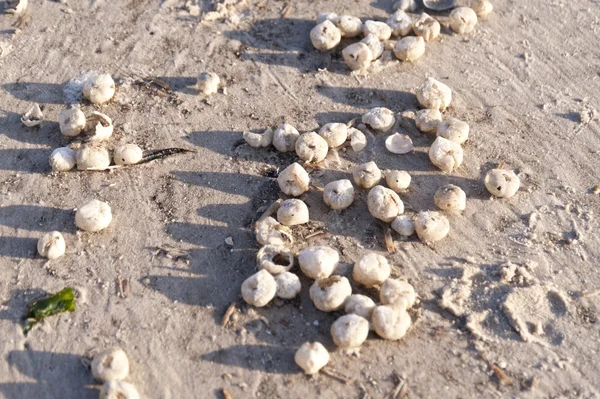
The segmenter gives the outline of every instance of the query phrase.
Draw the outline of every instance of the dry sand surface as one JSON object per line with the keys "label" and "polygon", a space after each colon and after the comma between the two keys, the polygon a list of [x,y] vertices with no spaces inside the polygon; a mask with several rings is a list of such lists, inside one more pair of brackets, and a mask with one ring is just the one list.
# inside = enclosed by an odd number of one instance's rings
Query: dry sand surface
{"label": "dry sand surface", "polygon": [[[0,398],[96,398],[99,390],[87,365],[92,354],[114,345],[124,349],[132,363],[129,379],[145,398],[220,398],[224,387],[233,398],[384,398],[402,382],[405,397],[598,397],[600,393],[600,323],[599,226],[600,198],[592,188],[600,183],[600,132],[598,118],[600,7],[598,0],[495,0],[493,13],[470,34],[457,37],[444,27],[440,38],[427,44],[425,56],[410,65],[383,60],[366,76],[351,76],[338,50],[322,54],[312,48],[308,35],[320,10],[386,20],[393,1],[302,1],[248,0],[225,19],[204,23],[183,0],[30,0],[29,17],[15,34],[15,16],[0,14]],[[256,310],[242,303],[240,283],[255,271],[257,246],[251,226],[270,203],[282,196],[274,177],[296,157],[270,149],[253,149],[240,141],[244,130],[260,131],[285,121],[306,132],[328,122],[346,122],[379,105],[397,112],[418,108],[415,91],[426,76],[434,76],[454,89],[454,100],[446,115],[466,120],[472,127],[463,165],[452,175],[444,174],[430,164],[426,150],[434,139],[403,123],[416,146],[413,153],[395,156],[384,149],[385,134],[370,136],[368,147],[359,154],[348,148],[330,153],[323,166],[310,172],[314,186],[350,176],[352,165],[373,160],[382,168],[406,169],[414,178],[409,192],[402,196],[409,213],[434,208],[433,194],[441,184],[456,183],[468,193],[467,209],[450,217],[451,231],[447,238],[430,246],[394,235],[398,252],[387,254],[383,237],[384,224],[372,218],[366,208],[366,190],[357,190],[356,202],[344,212],[329,211],[316,189],[304,196],[311,213],[311,224],[295,229],[298,250],[302,236],[323,229],[330,233],[311,242],[336,247],[341,254],[340,274],[350,275],[353,262],[368,249],[387,256],[394,276],[408,278],[419,295],[410,331],[401,341],[385,341],[372,334],[356,356],[336,351],[328,330],[337,315],[317,311],[308,297],[309,280],[304,277],[301,296]],[[58,115],[66,106],[65,83],[87,71],[110,72],[117,82],[116,98],[104,106],[84,106],[110,115],[116,126],[111,145],[134,142],[146,149],[180,147],[196,151],[137,166],[104,172],[49,173],[48,156],[53,149],[70,143],[58,132]],[[49,318],[24,337],[21,318],[28,302],[46,292],[57,292],[70,285],[81,293],[76,312]],[[330,367],[348,382],[322,374],[310,379],[293,362],[294,351],[307,340],[322,342],[332,353]],[[109,202],[115,218],[109,228],[95,235],[75,230],[73,210],[92,198]],[[486,171],[503,162],[521,176],[522,188],[511,200],[491,199],[482,182]],[[36,240],[46,231],[61,230],[67,242],[67,255],[48,263],[36,254]],[[207,98],[193,89],[197,75],[205,70],[218,72],[226,89]],[[20,123],[20,116],[36,102],[44,105],[46,120],[40,127],[27,128]],[[130,279],[130,296],[121,299],[116,288],[117,278]],[[224,328],[221,319],[232,302],[237,308]],[[154,77],[168,83],[170,92],[148,81]],[[212,9],[211,3],[199,2],[201,14]],[[354,288],[375,298],[377,291]]]}

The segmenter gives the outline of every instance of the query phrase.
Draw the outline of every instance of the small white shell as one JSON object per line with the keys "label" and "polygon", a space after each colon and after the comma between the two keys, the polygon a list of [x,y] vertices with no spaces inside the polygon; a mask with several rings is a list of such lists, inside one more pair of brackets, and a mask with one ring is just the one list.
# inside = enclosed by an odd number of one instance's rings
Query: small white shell
{"label": "small white shell", "polygon": [[314,279],[320,279],[329,277],[334,271],[339,262],[339,253],[333,248],[325,246],[312,246],[304,249],[298,254],[298,259],[302,272],[308,277]]}
{"label": "small white shell", "polygon": [[399,196],[392,190],[381,186],[375,186],[369,192],[367,201],[368,209],[372,216],[387,223],[392,222],[396,217],[404,212],[404,208],[403,203]]}
{"label": "small white shell", "polygon": [[134,385],[131,384],[124,381],[109,381],[104,383],[100,392],[99,399],[141,399],[138,392]]}
{"label": "small white shell", "polygon": [[59,127],[62,135],[69,137],[73,137],[78,135],[82,132],[86,125],[86,118],[84,113],[78,108],[72,108],[59,113]]}
{"label": "small white shell", "polygon": [[246,279],[242,284],[241,291],[243,299],[249,304],[256,307],[262,307],[268,304],[276,295],[277,285],[273,276],[267,271],[263,269]]}
{"label": "small white shell", "polygon": [[425,133],[436,132],[439,124],[442,122],[442,117],[441,112],[437,109],[424,109],[417,111],[415,119],[416,125],[420,131]]}
{"label": "small white shell", "polygon": [[416,35],[422,37],[426,41],[430,41],[438,37],[440,33],[441,28],[439,22],[427,14],[423,12],[413,24],[413,30]]}
{"label": "small white shell", "polygon": [[469,136],[469,125],[465,122],[455,118],[448,118],[442,122],[438,124],[436,133],[438,137],[442,137],[449,140],[457,143],[462,144],[468,140]]}
{"label": "small white shell", "polygon": [[469,33],[473,31],[477,22],[477,15],[474,10],[468,7],[458,7],[453,9],[449,16],[450,26],[453,31],[458,34],[464,34]]}
{"label": "small white shell", "polygon": [[112,214],[110,206],[106,203],[95,199],[88,202],[84,205],[78,208],[75,215],[75,223],[78,228],[90,232],[97,232],[108,227],[112,220]]}
{"label": "small white shell", "polygon": [[394,2],[393,9],[396,10],[400,10],[413,12],[417,10],[419,6],[416,1],[417,0],[400,0],[395,3]]}
{"label": "small white shell", "polygon": [[372,319],[371,319],[375,332],[384,339],[393,340],[397,340],[403,337],[410,327],[411,323],[410,315],[404,309],[392,306],[382,305],[375,308],[372,314]]}
{"label": "small white shell", "polygon": [[35,104],[21,117],[21,121],[25,126],[30,127],[36,126],[41,124],[44,119],[44,116],[39,105],[40,104]]}
{"label": "small white shell", "polygon": [[326,140],[318,134],[314,132],[309,132],[301,135],[296,142],[295,149],[297,155],[303,160],[309,163],[318,163],[325,159],[329,148]]}
{"label": "small white shell", "polygon": [[50,260],[58,258],[64,254],[66,249],[66,244],[63,236],[60,232],[56,231],[52,231],[43,235],[38,241],[37,246],[37,250],[39,255]]}
{"label": "small white shell", "polygon": [[466,195],[464,191],[459,187],[455,185],[449,184],[438,188],[434,196],[434,201],[436,205],[439,208],[444,211],[463,211],[466,207]]}
{"label": "small white shell", "polygon": [[370,34],[363,38],[360,42],[368,46],[371,52],[372,60],[377,60],[383,53],[384,49],[384,45],[375,34]]}
{"label": "small white shell", "polygon": [[354,189],[350,181],[346,179],[331,182],[326,185],[323,192],[323,199],[326,205],[335,210],[341,210],[350,206],[354,200]]}
{"label": "small white shell", "polygon": [[256,223],[255,231],[257,242],[262,245],[266,245],[285,246],[293,243],[293,239],[288,227],[282,225],[273,218],[272,217],[268,217]]}
{"label": "small white shell", "polygon": [[404,10],[398,9],[393,13],[387,21],[387,25],[392,29],[392,35],[394,36],[403,37],[408,35],[412,30],[412,19]]}
{"label": "small white shell", "polygon": [[345,143],[348,137],[348,127],[343,123],[328,123],[323,125],[319,131],[319,135],[325,140],[330,148],[338,147]]}
{"label": "small white shell", "polygon": [[344,312],[350,314],[356,314],[370,321],[373,310],[376,306],[374,301],[370,298],[364,295],[354,294],[346,299]]}
{"label": "small white shell", "polygon": [[468,4],[469,7],[473,9],[478,17],[483,18],[490,14],[493,10],[493,6],[489,0],[470,0]]}
{"label": "small white shell", "polygon": [[348,128],[348,135],[350,138],[350,144],[354,152],[361,152],[365,148],[367,144],[367,140],[365,135],[359,130],[355,128]]}
{"label": "small white shell", "polygon": [[289,271],[294,265],[294,257],[293,253],[283,246],[265,245],[257,252],[257,258],[258,270],[267,270],[270,274],[275,275]]}
{"label": "small white shell", "polygon": [[309,190],[310,178],[305,169],[297,163],[293,163],[280,173],[277,179],[280,188],[286,195],[295,196],[299,196]]}
{"label": "small white shell", "polygon": [[370,188],[378,184],[382,176],[381,171],[373,161],[372,161],[359,165],[354,169],[353,174],[354,181],[359,187],[366,188]]}
{"label": "small white shell", "polygon": [[114,348],[96,354],[93,359],[91,365],[92,375],[99,381],[105,382],[110,381],[117,381],[125,379],[129,373],[129,362],[126,354],[121,348]]}
{"label": "small white shell", "polygon": [[316,308],[324,312],[330,312],[338,310],[343,307],[345,301],[352,293],[352,288],[347,278],[342,276],[332,276],[327,278],[317,279],[311,286],[309,290],[309,295]]}
{"label": "small white shell", "polygon": [[143,157],[143,153],[142,149],[138,146],[134,144],[125,144],[119,146],[115,148],[113,158],[115,165],[129,165],[136,164],[141,161]]}
{"label": "small white shell", "polygon": [[391,228],[395,231],[402,236],[407,237],[412,236],[415,232],[415,226],[414,222],[410,216],[406,215],[399,215],[391,224]]}
{"label": "small white shell", "polygon": [[437,137],[429,150],[429,157],[431,161],[435,166],[444,171],[450,173],[461,165],[463,160],[463,149],[459,144],[441,137]]}
{"label": "small white shell", "polygon": [[422,56],[425,52],[425,43],[422,37],[418,36],[408,36],[399,40],[396,44],[393,51],[395,55],[399,60],[407,62],[411,62],[416,60]]}
{"label": "small white shell", "polygon": [[111,137],[114,129],[111,118],[106,115],[99,112],[93,111],[86,118],[86,125],[83,132],[87,137],[87,141],[102,141],[106,140]]}
{"label": "small white shell", "polygon": [[391,129],[394,125],[396,120],[392,111],[386,108],[382,107],[377,107],[372,109],[366,113],[362,115],[362,122],[374,129],[378,131],[386,132]]}
{"label": "small white shell", "polygon": [[416,300],[416,294],[413,286],[406,281],[393,279],[387,279],[383,284],[380,290],[380,300],[382,304],[400,307],[405,310],[411,308],[414,304]]}
{"label": "small white shell", "polygon": [[370,65],[374,58],[371,50],[369,46],[362,42],[358,42],[349,45],[342,50],[342,55],[345,62],[348,67],[352,70],[366,70]]}
{"label": "small white shell", "polygon": [[367,287],[367,288],[379,285],[389,278],[391,271],[390,265],[385,257],[374,252],[370,252],[361,256],[355,264],[353,268],[353,274],[352,274],[354,281]]}
{"label": "small white shell", "polygon": [[293,126],[287,123],[283,123],[276,129],[273,135],[273,145],[278,151],[283,152],[295,151],[295,146],[298,139],[300,135],[297,129]]}
{"label": "small white shell", "polygon": [[67,147],[60,147],[53,150],[49,158],[49,163],[53,171],[61,172],[68,171],[74,168],[76,164],[76,156],[75,151]]}
{"label": "small white shell", "polygon": [[102,74],[89,77],[84,84],[82,92],[85,98],[94,104],[102,104],[107,102],[115,95],[115,82],[109,74]]}
{"label": "small white shell", "polygon": [[448,220],[445,216],[438,212],[432,211],[428,211],[426,212],[419,212],[415,220],[415,229],[420,240],[426,243],[430,243],[438,241],[446,237],[450,230],[450,225]]}
{"label": "small white shell", "polygon": [[392,32],[392,28],[384,22],[368,20],[363,24],[363,34],[365,37],[372,34],[376,36],[380,41],[384,41],[390,39]]}
{"label": "small white shell", "polygon": [[77,168],[80,170],[105,170],[110,164],[110,155],[107,149],[103,145],[91,143],[89,144],[84,144],[77,150],[76,155]]}
{"label": "small white shell", "polygon": [[283,299],[292,299],[300,293],[301,289],[301,283],[297,275],[286,271],[286,272],[281,273],[274,276],[277,286],[276,292],[276,296]]}
{"label": "small white shell", "polygon": [[424,82],[417,92],[417,98],[420,104],[425,108],[432,109],[436,109],[443,112],[450,104],[452,99],[452,90],[446,85],[431,77],[427,77]]}
{"label": "small white shell", "polygon": [[363,26],[362,21],[358,17],[347,15],[342,15],[331,20],[340,30],[342,37],[349,38],[353,38],[361,34]]}
{"label": "small white shell", "polygon": [[267,147],[271,145],[273,140],[274,132],[271,128],[267,128],[263,133],[255,133],[248,131],[243,131],[243,137],[247,144],[254,148]]}
{"label": "small white shell", "polygon": [[389,188],[396,192],[404,192],[410,185],[411,177],[409,173],[405,171],[395,170],[385,170],[385,176],[386,182]]}
{"label": "small white shell", "polygon": [[497,169],[493,169],[487,172],[484,182],[487,189],[494,196],[502,198],[509,198],[515,195],[520,186],[520,178],[511,170]]}
{"label": "small white shell", "polygon": [[341,39],[341,33],[340,29],[335,26],[332,21],[326,20],[316,25],[311,31],[310,34],[310,39],[313,45],[317,50],[324,51],[330,50],[336,47],[340,43]]}
{"label": "small white shell", "polygon": [[296,199],[289,199],[282,202],[277,212],[277,220],[282,224],[287,226],[291,226],[303,224],[309,222],[309,211],[307,205],[303,201]]}
{"label": "small white shell", "polygon": [[318,342],[310,343],[306,342],[299,348],[295,354],[294,360],[299,367],[303,369],[306,374],[316,374],[321,369],[327,365],[330,357],[328,352],[324,346]]}
{"label": "small white shell", "polygon": [[220,83],[220,77],[216,73],[212,72],[203,72],[198,76],[197,81],[197,87],[200,92],[206,95],[210,95],[218,92],[218,90]]}
{"label": "small white shell", "polygon": [[356,348],[363,344],[367,338],[369,333],[369,323],[367,319],[355,314],[347,314],[337,319],[331,326],[330,330],[334,343],[341,348]]}
{"label": "small white shell", "polygon": [[386,149],[392,153],[397,154],[405,154],[413,150],[413,143],[411,139],[408,135],[397,133],[391,135],[386,138],[385,143]]}
{"label": "small white shell", "polygon": [[334,21],[337,17],[338,19],[338,14],[330,12],[322,12],[317,14],[317,24],[319,24],[327,20],[332,21]]}

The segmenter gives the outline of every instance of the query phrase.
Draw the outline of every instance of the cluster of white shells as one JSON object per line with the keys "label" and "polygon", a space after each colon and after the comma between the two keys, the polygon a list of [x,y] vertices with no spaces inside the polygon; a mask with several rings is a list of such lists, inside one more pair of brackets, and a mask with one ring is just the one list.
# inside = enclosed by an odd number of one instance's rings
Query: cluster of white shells
{"label": "cluster of white shells", "polygon": [[140,396],[135,386],[130,383],[123,381],[129,374],[129,361],[125,352],[119,348],[115,348],[97,353],[92,360],[91,367],[92,373],[95,379],[103,383],[99,397],[101,399],[139,399]]}
{"label": "cluster of white shells", "polygon": [[[372,62],[380,58],[386,49],[391,49],[398,60],[408,62],[415,61],[425,53],[425,43],[436,39],[440,34],[441,26],[437,19],[424,12],[419,14],[414,14],[418,9],[415,2],[402,1],[395,4],[395,11],[385,22],[372,20],[361,21],[358,17],[350,15],[339,15],[335,13],[319,13],[317,17],[317,25],[310,31],[310,39],[314,47],[320,51],[328,51],[337,47],[341,42],[343,38],[354,38],[362,35],[364,39],[346,46],[342,51],[342,55],[347,66],[354,71],[365,71]],[[478,21],[478,17],[485,17],[494,9],[488,0],[470,0],[468,6],[462,6],[453,9],[448,18],[450,28],[457,34],[466,34],[473,31]]]}

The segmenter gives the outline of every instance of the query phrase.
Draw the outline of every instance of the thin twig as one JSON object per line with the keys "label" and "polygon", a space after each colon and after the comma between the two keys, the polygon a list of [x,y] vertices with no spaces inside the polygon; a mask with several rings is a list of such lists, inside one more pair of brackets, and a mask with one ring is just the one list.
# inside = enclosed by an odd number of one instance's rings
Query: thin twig
{"label": "thin twig", "polygon": [[145,152],[143,157],[141,161],[136,164],[141,164],[149,162],[158,159],[177,154],[196,152],[194,151],[182,148],[166,148],[168,149],[153,150]]}
{"label": "thin twig", "polygon": [[222,388],[222,394],[224,398],[225,399],[233,399],[233,397],[230,393],[226,388]]}
{"label": "thin twig", "polygon": [[595,290],[597,291],[587,292],[582,295],[583,298],[588,298],[593,297],[599,295],[600,295],[600,290]]}
{"label": "thin twig", "polygon": [[499,367],[495,364],[493,363],[489,363],[490,367],[501,384],[506,385],[512,385],[513,382],[511,378]]}
{"label": "thin twig", "polygon": [[304,238],[305,240],[309,240],[313,238],[316,238],[322,235],[329,235],[329,233],[325,231],[321,230],[319,230],[317,231],[312,233],[305,236]]}
{"label": "thin twig", "polygon": [[394,241],[391,233],[391,229],[387,226],[385,226],[384,229],[384,237],[386,246],[388,253],[395,253],[396,249]]}
{"label": "thin twig", "polygon": [[226,326],[230,319],[236,308],[235,303],[231,303],[227,309],[221,322],[221,326],[223,327]]}
{"label": "thin twig", "polygon": [[335,372],[335,370],[327,369],[328,368],[324,368],[320,371],[324,374],[334,379],[347,385],[351,384],[351,380],[340,375]]}

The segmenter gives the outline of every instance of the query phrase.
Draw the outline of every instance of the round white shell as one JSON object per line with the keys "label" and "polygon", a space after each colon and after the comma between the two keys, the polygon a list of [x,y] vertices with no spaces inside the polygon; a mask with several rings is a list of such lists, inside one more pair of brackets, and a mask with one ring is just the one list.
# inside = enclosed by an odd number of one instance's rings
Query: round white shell
{"label": "round white shell", "polygon": [[298,139],[300,135],[297,129],[293,126],[287,123],[283,123],[276,129],[273,135],[273,144],[276,149],[281,152],[286,152],[295,151],[295,146]]}
{"label": "round white shell", "polygon": [[37,250],[39,255],[50,260],[58,258],[64,254],[66,249],[66,244],[63,236],[60,232],[56,231],[52,231],[43,235],[37,242]]}
{"label": "round white shell", "polygon": [[346,179],[331,182],[326,185],[323,192],[323,200],[329,207],[335,210],[341,210],[350,206],[354,200],[354,189],[352,183]]}
{"label": "round white shell", "polygon": [[354,294],[347,298],[345,305],[345,313],[349,313],[356,314],[370,321],[373,310],[376,306],[374,301],[370,298],[364,295]]}
{"label": "round white shell", "polygon": [[76,156],[75,151],[67,147],[60,147],[53,150],[49,158],[49,163],[53,171],[61,172],[68,171],[74,168],[76,164]]}
{"label": "round white shell", "polygon": [[385,176],[386,182],[389,188],[398,193],[403,192],[410,186],[411,181],[411,177],[409,173],[405,171],[397,170],[385,170]]}
{"label": "round white shell", "polygon": [[326,20],[316,25],[311,31],[310,34],[310,39],[313,45],[317,50],[324,51],[331,50],[339,44],[341,40],[341,33],[340,29],[335,26],[332,21]]}
{"label": "round white shell", "polygon": [[466,195],[464,191],[459,187],[455,185],[450,184],[439,187],[434,196],[434,201],[437,207],[444,211],[463,211],[466,207]]}
{"label": "round white shell", "polygon": [[311,286],[309,290],[309,295],[316,308],[324,312],[329,312],[338,310],[343,307],[345,301],[352,293],[352,289],[348,280],[346,277],[338,276],[332,276],[327,278],[317,279]]}
{"label": "round white shell", "polygon": [[408,309],[412,307],[416,300],[416,293],[413,286],[406,281],[393,279],[388,279],[382,284],[380,291],[380,300],[382,304],[400,307],[404,309]]}
{"label": "round white shell", "polygon": [[377,107],[372,109],[366,113],[362,117],[362,122],[374,129],[378,131],[386,132],[392,128],[395,124],[395,120],[394,113],[390,110],[386,108],[381,107]]}
{"label": "round white shell", "polygon": [[74,108],[63,111],[59,115],[59,127],[62,135],[72,137],[79,135],[86,125],[86,118],[84,113],[78,108]]}
{"label": "round white shell", "polygon": [[90,232],[96,232],[104,229],[108,227],[112,220],[112,214],[110,206],[106,203],[95,199],[88,202],[84,205],[78,208],[75,215],[75,223],[78,228]]}
{"label": "round white shell", "polygon": [[369,67],[369,66],[373,60],[373,54],[370,48],[367,44],[360,42],[349,45],[342,50],[342,55],[345,62],[348,67],[352,70],[364,70]]}
{"label": "round white shell", "polygon": [[305,169],[297,163],[293,163],[280,173],[277,179],[280,189],[286,194],[292,196],[299,196],[309,190],[310,178]]}
{"label": "round white shell", "polygon": [[361,346],[367,338],[369,333],[369,323],[367,319],[355,314],[347,314],[337,319],[331,326],[330,330],[334,343],[341,348],[353,348]]}
{"label": "round white shell", "polygon": [[424,82],[417,92],[417,98],[422,107],[429,109],[436,109],[443,112],[450,104],[452,99],[452,90],[446,85],[431,77],[427,77]]}
{"label": "round white shell", "polygon": [[354,281],[367,287],[373,287],[382,284],[390,276],[391,270],[390,266],[386,258],[374,252],[370,252],[361,256],[355,264],[353,268],[353,274],[352,274]]}
{"label": "round white shell", "polygon": [[301,289],[301,283],[297,275],[286,271],[275,276],[274,278],[276,282],[277,286],[276,292],[276,296],[283,299],[292,299],[300,293]]}
{"label": "round white shell", "polygon": [[76,158],[77,168],[80,170],[105,170],[110,164],[110,155],[107,149],[101,145],[91,143],[82,145],[76,152]]}
{"label": "round white shell", "polygon": [[307,205],[303,201],[296,199],[289,199],[282,202],[277,212],[277,220],[282,224],[287,226],[291,226],[303,224],[309,222],[309,211]]}
{"label": "round white shell", "polygon": [[414,222],[410,216],[406,215],[399,215],[391,224],[391,228],[395,231],[402,236],[407,237],[412,236],[415,232],[415,226]]}
{"label": "round white shell", "polygon": [[104,383],[100,392],[99,399],[141,399],[138,392],[134,385],[131,384],[124,381],[109,381]]}
{"label": "round white shell", "polygon": [[267,270],[270,274],[275,275],[289,271],[294,265],[294,257],[293,253],[283,246],[265,245],[257,252],[257,258],[258,270]]}
{"label": "round white shell", "polygon": [[435,166],[444,171],[450,173],[461,165],[463,160],[463,150],[460,144],[454,142],[443,138],[444,137],[437,137],[429,150],[429,157],[431,161]]}
{"label": "round white shell", "polygon": [[216,93],[217,93],[220,83],[220,77],[216,73],[212,72],[203,72],[198,76],[197,81],[197,87],[200,92],[206,95],[210,95]]}
{"label": "round white shell", "polygon": [[372,319],[371,319],[375,332],[384,339],[393,340],[397,340],[403,337],[410,327],[411,323],[410,315],[402,308],[383,305],[375,308],[372,314]]}
{"label": "round white shell", "polygon": [[84,84],[82,92],[85,98],[94,104],[103,104],[110,100],[115,95],[115,82],[109,74],[102,74],[89,77]]}
{"label": "round white shell", "polygon": [[130,165],[135,164],[141,161],[143,157],[143,153],[142,149],[138,146],[134,144],[126,144],[116,147],[115,149],[113,158],[116,165]]}
{"label": "round white shell", "polygon": [[385,143],[386,149],[392,153],[397,154],[405,154],[413,150],[413,143],[411,139],[408,135],[397,133],[391,135],[386,138]]}
{"label": "round white shell", "polygon": [[373,161],[356,166],[353,172],[353,179],[357,186],[364,188],[370,188],[378,184],[381,179],[382,175],[381,171]]}
{"label": "round white shell", "polygon": [[301,135],[296,142],[295,149],[298,156],[303,160],[310,163],[311,162],[318,163],[325,159],[327,155],[329,147],[327,141],[317,133],[313,132],[309,132]]}
{"label": "round white shell", "polygon": [[450,225],[448,220],[445,216],[438,212],[432,211],[428,211],[426,212],[419,212],[415,220],[415,229],[420,240],[426,243],[431,243],[442,239],[447,236],[450,230]]}
{"label": "round white shell", "polygon": [[478,20],[477,15],[474,10],[469,7],[456,7],[450,14],[449,19],[451,28],[455,33],[460,34],[464,34],[469,33],[473,31]]}
{"label": "round white shell", "polygon": [[515,195],[520,186],[520,179],[512,170],[498,169],[493,169],[487,172],[484,182],[487,189],[494,196],[502,198],[509,198]]}
{"label": "round white shell", "polygon": [[315,279],[320,279],[329,277],[334,271],[339,262],[339,253],[333,248],[325,246],[313,246],[303,249],[298,256],[298,260],[303,273],[310,278]]}
{"label": "round white shell", "polygon": [[406,36],[399,40],[396,44],[393,51],[395,55],[399,60],[409,62],[415,61],[419,58],[424,55],[425,51],[425,43],[423,38],[419,36]]}
{"label": "round white shell", "polygon": [[375,186],[369,191],[367,203],[369,211],[373,217],[388,223],[392,222],[396,217],[404,212],[404,208],[403,203],[399,196],[392,190],[381,186]]}
{"label": "round white shell", "polygon": [[243,299],[249,304],[256,307],[262,307],[268,304],[276,295],[277,285],[273,276],[268,271],[263,269],[246,279],[242,284],[241,291]]}
{"label": "round white shell", "polygon": [[324,346],[318,342],[310,343],[311,342],[306,342],[299,348],[295,354],[294,360],[299,367],[303,369],[306,374],[314,374],[327,365],[330,357],[328,352]]}
{"label": "round white shell", "polygon": [[129,372],[129,362],[126,354],[121,348],[113,348],[96,354],[93,359],[91,365],[92,375],[98,380],[103,382],[124,380],[128,376]]}

